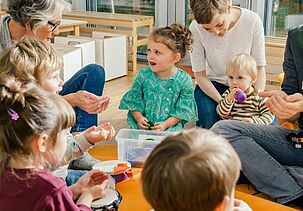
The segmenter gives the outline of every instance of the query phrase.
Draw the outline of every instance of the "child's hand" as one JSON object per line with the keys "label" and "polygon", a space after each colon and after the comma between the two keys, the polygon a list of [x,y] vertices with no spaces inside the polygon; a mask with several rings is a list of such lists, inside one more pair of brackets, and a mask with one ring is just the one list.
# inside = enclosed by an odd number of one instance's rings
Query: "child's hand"
{"label": "child's hand", "polygon": [[95,144],[102,141],[107,140],[111,140],[111,138],[115,135],[115,131],[113,127],[112,126],[111,127],[109,122],[107,122],[97,127],[95,126],[93,126],[89,128],[84,132],[84,136],[91,144]]}
{"label": "child's hand", "polygon": [[149,127],[148,120],[143,116],[141,117],[140,117],[138,121],[138,125],[139,129],[144,129],[145,130],[149,129]]}
{"label": "child's hand", "polygon": [[154,123],[156,124],[152,127],[150,128],[153,130],[165,131],[167,128],[166,124],[163,122],[157,122],[159,123]]}
{"label": "child's hand", "polygon": [[[95,185],[88,186],[88,187],[84,189],[80,195],[79,199],[77,200],[77,204],[83,204],[88,206],[89,208],[91,205],[92,201],[99,198],[104,196],[109,189],[109,181],[108,176],[106,177],[108,178],[99,180],[100,182],[99,182]],[[104,174],[104,173],[100,171],[100,172]]]}
{"label": "child's hand", "polygon": [[79,178],[79,179],[76,183],[77,187],[82,190],[84,190],[87,188],[94,187],[94,186],[102,184],[105,180],[109,180],[109,175],[101,171],[97,170],[93,170],[89,171],[85,174]]}
{"label": "child's hand", "polygon": [[70,188],[73,193],[73,198],[75,199],[79,197],[83,192],[90,188],[101,185],[105,186],[107,182],[105,181],[109,181],[109,175],[101,171],[97,170],[90,170],[92,171],[88,171],[87,173],[80,177],[78,181],[74,184],[70,186]]}
{"label": "child's hand", "polygon": [[243,201],[238,199],[234,199],[234,207],[233,211],[252,211],[252,210],[247,203]]}
{"label": "child's hand", "polygon": [[237,88],[232,88],[230,92],[227,96],[227,98],[228,102],[232,102],[235,98],[235,93],[240,89],[236,87]]}
{"label": "child's hand", "polygon": [[94,186],[89,188],[84,191],[84,194],[87,193],[91,195],[93,199],[97,199],[103,197],[109,189],[110,185],[108,184],[110,184],[108,179],[102,182],[102,184]]}

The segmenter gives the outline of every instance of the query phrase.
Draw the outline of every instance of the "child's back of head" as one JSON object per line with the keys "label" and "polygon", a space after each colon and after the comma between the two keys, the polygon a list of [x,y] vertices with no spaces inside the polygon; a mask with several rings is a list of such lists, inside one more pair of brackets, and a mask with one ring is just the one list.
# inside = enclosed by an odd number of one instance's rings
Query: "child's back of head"
{"label": "child's back of head", "polygon": [[229,203],[232,203],[233,193],[240,169],[240,161],[236,153],[230,144],[222,137],[217,135],[210,131],[202,129],[192,129],[181,133],[177,135],[168,137],[164,140],[152,151],[145,164],[142,174],[143,191],[147,200],[156,211],[173,211],[177,210],[181,211],[196,210],[214,210],[225,200],[226,196],[230,198]]}

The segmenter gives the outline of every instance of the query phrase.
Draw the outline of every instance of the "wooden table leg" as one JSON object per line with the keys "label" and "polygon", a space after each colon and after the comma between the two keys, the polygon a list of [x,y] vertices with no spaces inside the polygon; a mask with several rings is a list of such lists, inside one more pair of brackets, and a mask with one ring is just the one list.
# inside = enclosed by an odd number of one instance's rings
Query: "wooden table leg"
{"label": "wooden table leg", "polygon": [[138,48],[137,43],[138,36],[137,33],[137,28],[133,28],[133,33],[132,48],[132,59],[133,67],[133,71],[137,71],[137,46]]}
{"label": "wooden table leg", "polygon": [[80,26],[78,25],[76,26],[74,26],[74,35],[76,36],[80,36]]}

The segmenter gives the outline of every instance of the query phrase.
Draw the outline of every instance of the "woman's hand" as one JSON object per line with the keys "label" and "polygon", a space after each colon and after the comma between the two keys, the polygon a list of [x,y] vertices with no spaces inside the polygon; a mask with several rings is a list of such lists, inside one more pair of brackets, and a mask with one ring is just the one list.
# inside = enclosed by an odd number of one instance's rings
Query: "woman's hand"
{"label": "woman's hand", "polygon": [[283,98],[287,96],[287,95],[284,91],[276,90],[273,90],[269,91],[263,91],[258,93],[259,96],[263,98],[267,97],[270,98],[277,95],[281,96]]}
{"label": "woman's hand", "polygon": [[303,112],[303,95],[300,93],[295,93],[295,94],[287,96],[286,99],[286,101],[290,102],[291,104],[292,102],[293,109],[299,112]]}
{"label": "woman's hand", "polygon": [[286,92],[280,91],[272,91],[268,92],[265,92],[259,93],[259,96],[264,97],[269,97],[268,102],[267,100],[266,105],[272,113],[276,115],[279,118],[285,120],[289,120],[293,121],[297,119],[300,115],[301,114],[299,113],[303,111],[303,98],[302,94],[298,93],[296,93],[292,95],[287,96]]}
{"label": "woman's hand", "polygon": [[107,122],[98,126],[93,126],[89,128],[84,132],[84,136],[91,144],[95,144],[102,141],[107,140],[109,141],[115,135],[115,131],[113,127],[111,126],[109,122]]}
{"label": "woman's hand", "polygon": [[79,90],[81,91],[63,96],[73,107],[78,107],[90,114],[97,114],[107,109],[108,105],[109,105],[110,99],[108,96],[100,97],[98,96],[83,90]]}

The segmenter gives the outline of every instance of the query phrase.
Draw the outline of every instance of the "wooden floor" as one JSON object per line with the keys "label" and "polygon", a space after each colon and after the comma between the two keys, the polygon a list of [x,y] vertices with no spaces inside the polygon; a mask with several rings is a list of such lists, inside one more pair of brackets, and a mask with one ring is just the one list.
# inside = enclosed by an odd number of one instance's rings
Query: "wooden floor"
{"label": "wooden floor", "polygon": [[119,104],[122,97],[125,92],[129,90],[132,84],[134,77],[134,73],[130,72],[128,76],[123,77],[106,82],[103,95],[106,96],[106,95],[110,97],[111,99],[108,109],[100,114],[99,117],[99,123],[103,123],[107,121],[108,121],[114,126],[117,131],[122,128],[128,127],[126,120],[127,111],[122,111],[118,109]]}

